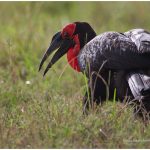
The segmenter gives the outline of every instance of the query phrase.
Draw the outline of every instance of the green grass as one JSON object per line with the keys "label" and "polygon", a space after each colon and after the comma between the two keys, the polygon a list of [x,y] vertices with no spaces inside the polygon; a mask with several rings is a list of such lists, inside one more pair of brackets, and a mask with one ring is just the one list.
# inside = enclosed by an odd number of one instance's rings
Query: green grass
{"label": "green grass", "polygon": [[[0,2],[0,20],[1,18],[0,31],[1,34],[0,39],[0,148],[150,148],[150,129],[149,122],[147,126],[139,119],[135,119],[132,112],[132,108],[120,103],[116,102],[114,93],[114,98],[112,102],[107,101],[104,105],[95,110],[91,110],[90,114],[86,118],[82,114],[82,99],[86,86],[85,77],[81,74],[77,73],[68,66],[65,56],[50,70],[45,78],[42,77],[42,71],[38,73],[38,68],[42,55],[48,46],[52,36],[62,28],[66,24],[75,21],[86,21],[90,23],[97,33],[112,30],[123,32],[132,28],[141,27],[149,29],[150,21],[149,16],[150,2]],[[26,84],[26,81],[30,81],[31,84]]]}

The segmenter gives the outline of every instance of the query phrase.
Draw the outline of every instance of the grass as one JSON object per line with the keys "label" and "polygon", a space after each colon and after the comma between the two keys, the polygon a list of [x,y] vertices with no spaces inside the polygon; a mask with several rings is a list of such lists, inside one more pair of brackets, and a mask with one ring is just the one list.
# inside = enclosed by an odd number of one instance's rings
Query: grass
{"label": "grass", "polygon": [[[0,148],[150,148],[150,129],[149,122],[146,127],[140,119],[135,119],[132,112],[132,108],[115,101],[115,94],[112,102],[107,101],[104,105],[96,110],[92,110],[87,117],[83,117],[82,112],[82,99],[86,86],[84,75],[74,72],[67,64],[65,56],[50,70],[45,78],[42,77],[42,73],[38,71],[38,65],[45,50],[48,46],[52,36],[66,24],[75,21],[88,21],[98,33],[110,30],[122,31],[123,32],[132,28],[141,27],[148,29],[150,24],[149,15],[149,11],[150,7],[149,2],[65,2],[0,2],[0,20],[1,18],[0,30],[1,34],[0,39],[0,122]],[[62,70],[66,67],[65,71]]]}

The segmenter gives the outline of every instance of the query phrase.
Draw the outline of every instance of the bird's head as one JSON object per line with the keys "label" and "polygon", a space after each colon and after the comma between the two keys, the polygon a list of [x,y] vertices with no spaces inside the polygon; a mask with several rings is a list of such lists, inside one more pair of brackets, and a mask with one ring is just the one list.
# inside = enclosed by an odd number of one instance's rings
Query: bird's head
{"label": "bird's head", "polygon": [[47,72],[52,66],[54,64],[65,54],[67,53],[67,58],[69,63],[76,71],[80,71],[80,69],[78,63],[77,56],[81,48],[89,41],[96,36],[95,32],[94,31],[88,23],[82,22],[77,22],[66,25],[60,32],[58,32],[53,36],[49,47],[44,54],[39,67],[39,72],[41,69],[43,64],[51,53],[57,49],[58,49],[52,58],[47,67],[45,70],[43,75],[45,75]]}

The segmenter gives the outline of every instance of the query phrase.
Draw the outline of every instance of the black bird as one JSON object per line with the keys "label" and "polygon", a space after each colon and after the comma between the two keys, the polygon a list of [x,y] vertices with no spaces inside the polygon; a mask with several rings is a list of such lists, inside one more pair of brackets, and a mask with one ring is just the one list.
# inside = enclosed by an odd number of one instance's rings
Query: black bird
{"label": "black bird", "polygon": [[[119,98],[122,99],[127,95],[133,97],[132,90],[130,90],[130,85],[128,82],[133,83],[129,80],[134,77],[135,73],[139,75],[139,70],[150,70],[150,60],[149,51],[143,52],[139,51],[137,43],[131,38],[132,32],[123,34],[118,32],[106,32],[101,34],[97,36],[95,32],[89,24],[85,22],[75,22],[64,27],[61,32],[56,33],[53,37],[50,46],[44,55],[40,64],[39,70],[40,70],[44,62],[47,58],[54,50],[59,49],[54,55],[43,74],[45,75],[55,62],[65,54],[67,53],[67,57],[68,61],[72,68],[79,72],[85,73],[89,81],[89,89],[86,93],[83,100],[84,108],[88,109],[90,103],[92,107],[93,102],[100,103],[107,99],[112,99],[115,86],[117,89]],[[123,85],[126,89],[121,90],[118,86]]]}

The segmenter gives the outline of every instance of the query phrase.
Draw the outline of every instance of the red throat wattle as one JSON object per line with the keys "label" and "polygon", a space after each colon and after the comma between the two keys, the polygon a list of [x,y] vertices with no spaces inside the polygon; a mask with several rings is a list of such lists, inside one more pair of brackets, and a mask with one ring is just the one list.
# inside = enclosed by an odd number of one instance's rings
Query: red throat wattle
{"label": "red throat wattle", "polygon": [[75,35],[74,38],[73,37],[75,43],[76,43],[74,47],[70,48],[67,53],[67,58],[68,62],[73,69],[79,72],[80,72],[80,68],[78,62],[77,57],[79,53],[80,49],[80,43],[78,35]]}

